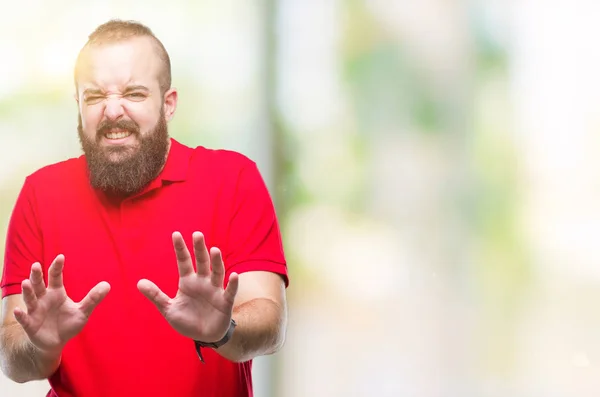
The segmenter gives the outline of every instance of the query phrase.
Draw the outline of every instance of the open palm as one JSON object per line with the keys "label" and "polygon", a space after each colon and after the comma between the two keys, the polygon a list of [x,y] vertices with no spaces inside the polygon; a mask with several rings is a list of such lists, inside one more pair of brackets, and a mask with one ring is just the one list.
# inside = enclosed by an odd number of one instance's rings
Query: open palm
{"label": "open palm", "polygon": [[219,341],[226,334],[230,324],[234,301],[238,287],[238,276],[234,272],[230,276],[227,287],[223,288],[225,271],[220,249],[212,248],[209,252],[205,244],[203,235],[199,232],[193,233],[193,242],[196,265],[196,272],[193,266],[192,258],[180,233],[176,232],[172,235],[180,277],[178,291],[175,297],[171,298],[163,292],[151,281],[145,279],[138,281],[138,288],[156,307],[174,329],[181,334],[192,339],[207,342]]}
{"label": "open palm", "polygon": [[50,351],[59,351],[72,338],[82,330],[95,307],[103,300],[110,290],[110,285],[105,282],[98,283],[86,296],[81,302],[77,303],[68,297],[64,286],[62,274],[65,260],[63,255],[58,255],[50,266],[48,272],[48,287],[44,282],[41,266],[38,262],[32,265],[30,277],[22,282],[23,298],[27,311],[16,308],[14,313],[16,319],[21,325],[33,344],[41,350]]}

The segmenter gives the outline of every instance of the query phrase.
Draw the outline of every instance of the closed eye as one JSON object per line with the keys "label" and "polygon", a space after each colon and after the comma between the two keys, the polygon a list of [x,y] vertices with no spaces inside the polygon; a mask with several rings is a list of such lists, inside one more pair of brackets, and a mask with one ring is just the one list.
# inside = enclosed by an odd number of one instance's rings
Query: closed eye
{"label": "closed eye", "polygon": [[86,104],[96,104],[103,100],[104,98],[104,96],[96,95],[85,96],[84,100]]}
{"label": "closed eye", "polygon": [[141,92],[133,92],[125,95],[126,98],[136,101],[140,101],[145,99],[147,96],[147,95]]}

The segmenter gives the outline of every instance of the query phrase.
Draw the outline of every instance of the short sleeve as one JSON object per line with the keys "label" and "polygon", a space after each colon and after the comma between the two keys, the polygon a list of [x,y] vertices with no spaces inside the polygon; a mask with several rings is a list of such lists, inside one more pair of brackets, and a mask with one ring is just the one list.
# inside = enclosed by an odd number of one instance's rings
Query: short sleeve
{"label": "short sleeve", "polygon": [[273,202],[266,185],[255,163],[251,161],[242,168],[239,174],[233,200],[233,204],[228,229],[227,248],[223,254],[226,267],[226,280],[232,272],[241,273],[249,271],[268,271],[280,274],[283,278],[287,287],[289,283],[287,268],[281,237],[280,229]]}
{"label": "short sleeve", "polygon": [[34,191],[29,179],[26,180],[19,194],[10,219],[7,232],[2,278],[0,282],[0,286],[2,293],[2,297],[9,295],[21,293],[21,282],[29,276],[31,265],[36,262],[41,262],[42,258],[42,244],[41,233],[38,226]]}

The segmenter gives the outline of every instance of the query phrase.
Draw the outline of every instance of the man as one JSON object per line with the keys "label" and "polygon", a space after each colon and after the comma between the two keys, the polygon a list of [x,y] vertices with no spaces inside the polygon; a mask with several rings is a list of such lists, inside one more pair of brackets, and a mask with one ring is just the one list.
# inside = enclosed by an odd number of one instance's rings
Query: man
{"label": "man", "polygon": [[114,20],[97,27],[80,53],[75,66],[76,99],[79,110],[78,134],[85,155],[43,168],[26,178],[9,223],[2,281],[2,313],[0,333],[0,362],[3,372],[17,383],[49,378],[51,389],[48,396],[252,396],[251,363],[255,356],[275,353],[282,346],[287,322],[285,291],[288,279],[278,223],[270,196],[254,162],[232,151],[189,148],[168,137],[167,126],[177,106],[177,91],[171,87],[170,59],[161,42],[143,24]]}

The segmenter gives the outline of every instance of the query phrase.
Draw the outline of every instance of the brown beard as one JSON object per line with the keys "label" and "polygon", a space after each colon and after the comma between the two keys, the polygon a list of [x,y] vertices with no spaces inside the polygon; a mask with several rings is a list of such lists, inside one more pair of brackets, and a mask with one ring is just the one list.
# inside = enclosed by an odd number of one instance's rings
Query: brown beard
{"label": "brown beard", "polygon": [[[125,120],[114,122],[104,121],[98,127],[95,139],[87,137],[83,131],[81,115],[78,116],[78,135],[88,166],[90,181],[92,187],[103,191],[111,196],[124,197],[130,196],[143,190],[150,182],[156,178],[164,166],[169,146],[169,137],[167,125],[164,114],[162,107],[159,119],[153,130],[141,135],[138,124],[130,120]],[[117,128],[129,131],[137,138],[138,144],[137,148],[125,147],[104,147],[99,144],[106,131],[113,128]],[[122,158],[117,161],[110,160],[110,153],[120,153]]]}

